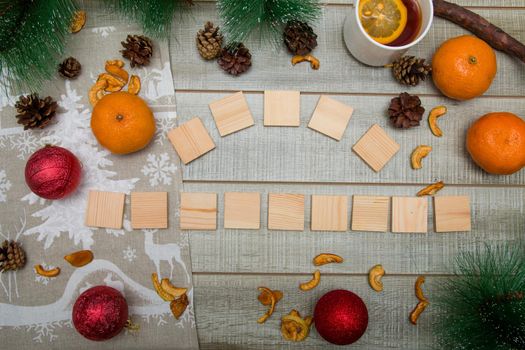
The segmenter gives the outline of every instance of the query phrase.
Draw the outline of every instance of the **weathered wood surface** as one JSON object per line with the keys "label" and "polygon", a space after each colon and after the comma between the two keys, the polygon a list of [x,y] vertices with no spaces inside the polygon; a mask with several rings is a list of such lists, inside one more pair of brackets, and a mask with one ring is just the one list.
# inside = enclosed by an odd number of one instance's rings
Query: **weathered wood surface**
{"label": "weathered wood surface", "polygon": [[[420,184],[441,180],[453,184],[502,184],[525,185],[525,171],[509,176],[495,176],[485,173],[472,162],[465,150],[464,135],[469,125],[480,116],[491,111],[503,110],[523,114],[524,99],[510,98],[479,99],[460,103],[442,97],[424,96],[421,101],[428,111],[435,106],[445,104],[449,112],[438,121],[445,135],[440,138],[433,136],[428,127],[426,113],[420,127],[407,130],[393,128],[390,124],[386,113],[391,97],[371,95],[360,96],[336,95],[332,98],[353,106],[355,110],[341,141],[336,141],[306,127],[320,95],[314,94],[301,94],[301,125],[297,128],[272,128],[263,126],[263,93],[247,93],[246,97],[257,125],[221,139],[208,108],[208,103],[226,95],[225,93],[180,93],[176,95],[179,121],[186,121],[197,115],[202,118],[217,146],[212,152],[183,168],[184,180],[207,181],[315,182],[374,183],[415,183]],[[350,149],[375,122],[400,144],[401,149],[380,172],[375,173]],[[433,151],[423,162],[423,169],[416,171],[410,168],[410,155],[414,148],[421,144],[433,145]]]}
{"label": "weathered wood surface", "polygon": [[[452,273],[452,262],[457,253],[487,243],[523,241],[525,229],[525,172],[499,177],[486,175],[470,161],[464,146],[464,132],[477,116],[493,111],[506,110],[522,116],[525,99],[525,65],[498,52],[498,74],[488,94],[473,101],[459,103],[441,97],[430,81],[415,88],[405,88],[395,82],[388,70],[368,68],[350,57],[342,39],[342,27],[351,0],[327,0],[323,17],[316,30],[319,35],[319,46],[314,52],[321,60],[321,70],[313,71],[306,65],[290,66],[290,56],[283,47],[273,48],[250,40],[245,43],[253,52],[253,67],[249,73],[236,78],[227,75],[218,69],[215,62],[204,62],[197,54],[194,42],[195,33],[207,19],[218,23],[214,1],[198,1],[191,15],[177,21],[170,40],[170,51],[176,92],[179,123],[197,115],[202,118],[217,146],[215,150],[183,168],[184,190],[218,192],[218,229],[214,231],[189,231],[194,276],[196,316],[201,348],[208,349],[336,348],[322,340],[314,329],[307,341],[297,344],[283,341],[279,331],[279,317],[295,308],[302,312],[311,313],[316,300],[326,291],[337,288],[351,289],[362,296],[369,309],[370,321],[367,333],[353,348],[360,349],[428,349],[434,347],[432,316],[437,311],[432,304],[422,316],[417,327],[408,323],[408,314],[415,304],[413,285],[417,274],[429,275],[424,288],[432,303],[433,289]],[[310,232],[310,194],[414,195],[423,185],[442,179],[448,184],[440,195],[469,195],[472,203],[472,231],[464,233],[434,233],[433,204],[429,198],[429,232],[425,234],[403,234],[364,232]],[[419,94],[427,110],[444,103],[450,112],[438,121],[446,134],[440,139],[432,136],[424,120],[421,127],[410,130],[395,130],[388,123],[385,111],[391,98],[402,91]],[[255,126],[224,138],[219,136],[208,107],[209,102],[239,90],[244,91],[256,122]],[[357,109],[340,143],[306,128],[320,93],[327,94]],[[269,192],[306,194],[305,232],[267,231],[267,196]],[[401,150],[381,172],[376,174],[351,151],[351,147],[373,123],[379,123],[401,146]],[[223,198],[226,191],[255,191],[262,193],[261,230],[225,230],[223,224]],[[263,94],[264,89],[293,89],[301,91],[301,126],[297,128],[263,128]],[[490,20],[520,40],[525,42],[525,0],[457,0]],[[457,26],[437,18],[434,26],[425,40],[409,53],[429,58],[442,40],[467,32]],[[319,252],[335,252],[345,257],[346,263],[323,266],[321,286],[308,293],[300,292],[296,285],[309,279],[313,268],[310,260]],[[256,300],[256,288],[261,285],[283,290],[285,294],[274,315],[265,325],[257,325],[256,320],[265,310]],[[382,262],[387,272],[384,293],[372,292],[365,276],[369,267]],[[409,155],[413,148],[423,142],[435,147],[421,171],[413,171],[409,164]]]}
{"label": "weathered wood surface", "polygon": [[[252,38],[245,43],[252,52],[253,64],[250,73],[233,78],[216,67],[217,63],[203,61],[197,53],[195,45],[195,34],[207,19],[219,23],[214,3],[198,3],[191,16],[181,18],[175,26],[170,44],[176,90],[252,90],[259,91],[265,89],[297,89],[302,91],[358,94],[367,93],[396,94],[405,89],[396,82],[388,69],[373,69],[360,64],[350,56],[342,38],[343,22],[350,8],[346,6],[324,6],[324,13],[316,29],[319,45],[313,53],[321,60],[321,68],[317,71],[312,71],[308,64],[300,64],[292,68],[290,61],[291,56],[282,45],[276,48],[259,43],[257,38]],[[497,53],[499,72],[485,98],[492,96],[524,96],[525,66],[520,62],[501,53]],[[521,41],[525,41],[525,9],[521,8],[504,9],[492,8],[475,8],[474,11],[487,18]],[[424,40],[408,53],[430,59],[436,47],[447,39],[467,32],[463,29],[442,19],[436,18],[432,29]],[[407,90],[421,94],[439,94],[430,82]]]}

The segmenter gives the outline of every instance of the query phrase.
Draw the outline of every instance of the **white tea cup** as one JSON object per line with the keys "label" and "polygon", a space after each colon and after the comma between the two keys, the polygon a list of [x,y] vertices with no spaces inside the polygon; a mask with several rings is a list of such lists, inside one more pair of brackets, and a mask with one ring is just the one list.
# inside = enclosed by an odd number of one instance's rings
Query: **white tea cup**
{"label": "white tea cup", "polygon": [[347,47],[353,56],[362,63],[372,66],[383,66],[392,62],[402,56],[407,50],[421,41],[430,29],[433,19],[433,5],[432,0],[417,0],[420,6],[422,19],[421,26],[419,32],[413,41],[403,46],[389,46],[381,44],[369,36],[362,25],[359,14],[359,4],[361,0],[353,0],[353,10],[347,16],[344,25],[343,33],[345,42]]}

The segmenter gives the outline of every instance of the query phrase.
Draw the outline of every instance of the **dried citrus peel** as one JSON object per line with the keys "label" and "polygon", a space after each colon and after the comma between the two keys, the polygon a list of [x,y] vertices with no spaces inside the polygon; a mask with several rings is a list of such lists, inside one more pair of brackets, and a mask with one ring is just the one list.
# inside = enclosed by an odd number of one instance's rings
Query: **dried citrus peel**
{"label": "dried citrus peel", "polygon": [[140,92],[141,86],[141,82],[139,77],[135,75],[132,75],[129,81],[128,88],[128,92],[136,95]]}
{"label": "dried citrus peel", "polygon": [[437,119],[446,114],[448,109],[444,106],[439,106],[432,109],[429,114],[428,121],[431,132],[437,137],[442,137],[443,133],[437,123]]}
{"label": "dried citrus peel", "polygon": [[72,21],[70,25],[70,32],[72,33],[76,33],[80,31],[84,26],[86,22],[86,12],[82,10],[75,11],[75,12],[73,16]]}
{"label": "dried citrus peel", "polygon": [[341,263],[343,262],[343,258],[341,256],[334,254],[327,253],[323,253],[318,255],[313,259],[313,264],[316,266],[320,266],[331,263]]}
{"label": "dried citrus peel", "polygon": [[178,298],[170,302],[170,309],[172,313],[177,320],[182,316],[186,309],[189,304],[189,300],[186,294],[184,293]]}
{"label": "dried citrus peel", "polygon": [[385,275],[385,271],[381,264],[379,264],[374,266],[370,269],[368,279],[369,279],[369,283],[372,289],[378,292],[382,291],[383,289],[383,284],[381,280],[381,278]]}
{"label": "dried citrus peel", "polygon": [[419,317],[429,304],[428,299],[424,295],[422,290],[422,286],[425,281],[425,276],[418,276],[415,283],[415,294],[419,301],[415,308],[412,311],[409,318],[411,323],[416,325]]}
{"label": "dried citrus peel", "polygon": [[316,287],[320,282],[321,275],[319,270],[315,270],[313,274],[313,278],[309,281],[304,283],[301,283],[299,287],[301,290],[306,291],[310,290]]}
{"label": "dried citrus peel", "polygon": [[287,340],[296,342],[301,341],[307,338],[309,334],[310,327],[313,322],[313,318],[310,316],[304,318],[304,320],[296,310],[292,310],[289,314],[282,317],[281,320],[281,333],[284,339]]}
{"label": "dried citrus peel", "polygon": [[429,195],[433,195],[435,194],[443,188],[444,188],[445,185],[443,181],[439,181],[439,182],[429,185],[426,187],[420,190],[417,194],[418,197]]}
{"label": "dried citrus peel", "polygon": [[187,292],[187,288],[182,288],[174,286],[167,278],[163,278],[161,281],[160,287],[167,293],[173,296],[174,298],[178,298],[182,296]]}
{"label": "dried citrus peel", "polygon": [[84,266],[88,264],[93,260],[94,256],[91,250],[81,250],[64,256],[64,259],[68,262],[73,266],[76,267],[80,267]]}
{"label": "dried citrus peel", "polygon": [[[272,290],[266,287],[259,287],[258,289],[261,293],[261,294],[265,293],[269,299],[270,301],[269,307],[265,314],[260,317],[257,321],[257,322],[261,324],[265,322],[273,313],[275,309],[276,301],[277,303],[275,295],[272,291]],[[261,296],[257,297],[260,301],[261,297]]]}
{"label": "dried citrus peel", "polygon": [[59,275],[61,270],[59,269],[61,268],[57,267],[50,269],[46,270],[42,265],[35,265],[34,267],[37,274],[44,277],[55,277]]}
{"label": "dried citrus peel", "polygon": [[171,301],[175,300],[175,296],[174,296],[170,294],[162,288],[161,283],[159,282],[157,273],[152,273],[151,277],[154,288],[158,295],[165,301]]}
{"label": "dried citrus peel", "polygon": [[[258,299],[261,303],[263,305],[267,306],[271,304],[271,295],[266,292],[267,291],[263,291],[259,294]],[[280,301],[283,297],[283,293],[281,291],[277,290],[272,290],[272,293],[275,299],[276,303]]]}
{"label": "dried citrus peel", "polygon": [[320,67],[320,61],[314,56],[310,54],[306,54],[308,55],[296,55],[292,57],[291,62],[294,67],[297,63],[308,61],[306,62],[310,62],[311,68],[317,71]]}
{"label": "dried citrus peel", "polygon": [[416,170],[422,168],[422,159],[429,155],[432,150],[432,147],[427,145],[418,145],[413,151],[411,155],[411,164],[412,168]]}

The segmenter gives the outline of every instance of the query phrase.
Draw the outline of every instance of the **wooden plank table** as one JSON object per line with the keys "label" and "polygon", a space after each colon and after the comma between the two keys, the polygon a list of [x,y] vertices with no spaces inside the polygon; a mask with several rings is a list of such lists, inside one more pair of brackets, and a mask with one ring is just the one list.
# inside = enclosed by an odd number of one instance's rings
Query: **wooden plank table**
{"label": "wooden plank table", "polygon": [[[289,55],[283,47],[275,48],[252,41],[245,42],[253,53],[253,65],[249,73],[236,78],[226,75],[212,62],[205,62],[198,57],[194,42],[195,33],[207,19],[219,23],[214,2],[198,2],[190,15],[177,20],[169,43],[177,101],[179,123],[199,115],[218,146],[215,150],[183,168],[184,191],[209,191],[219,193],[219,213],[218,230],[214,232],[190,231],[197,325],[201,348],[208,349],[332,348],[314,330],[304,343],[295,344],[282,340],[279,330],[280,316],[295,307],[302,313],[311,314],[316,300],[330,289],[346,288],[357,292],[366,302],[370,315],[368,331],[353,349],[429,349],[435,342],[432,321],[435,310],[431,305],[422,316],[417,327],[408,323],[408,315],[416,302],[413,292],[415,277],[420,274],[428,276],[425,288],[432,301],[432,290],[452,271],[452,261],[458,252],[481,244],[523,240],[525,229],[525,170],[510,176],[490,176],[475,166],[466,153],[464,145],[465,130],[476,118],[488,112],[504,110],[525,116],[525,65],[498,52],[498,73],[490,89],[483,97],[461,103],[443,98],[429,81],[414,88],[405,88],[394,81],[389,70],[362,66],[349,55],[342,38],[343,20],[352,7],[347,0],[333,0],[324,6],[324,13],[316,28],[319,45],[314,54],[321,60],[321,69],[313,72],[306,63],[292,68]],[[414,195],[422,186],[439,179],[447,183],[442,195],[467,195],[471,197],[473,232],[436,234],[433,229],[432,210],[429,210],[429,234],[370,233],[349,231],[342,233],[318,232],[284,232],[267,230],[267,194],[271,192],[326,194]],[[450,111],[440,122],[445,134],[443,138],[433,138],[424,122],[420,128],[399,131],[389,125],[385,112],[391,98],[404,90],[419,95],[427,110],[444,103]],[[208,107],[209,102],[239,90],[244,91],[256,122],[255,126],[222,139],[218,133]],[[327,94],[356,108],[342,141],[337,142],[305,127],[320,94]],[[374,122],[380,125],[401,145],[400,153],[379,173],[374,173],[351,151],[351,147]],[[226,191],[256,191],[262,194],[261,230],[228,230],[223,228],[223,198]],[[297,128],[271,128],[262,126],[263,93],[264,89],[292,89],[301,91],[301,126]],[[456,0],[461,4],[486,17],[521,41],[525,41],[525,0]],[[467,32],[457,26],[436,17],[429,35],[409,53],[429,59],[442,41]],[[310,278],[312,257],[323,251],[338,253],[347,259],[344,264],[323,266],[322,282],[315,290],[306,293],[299,291],[298,284]],[[275,314],[262,326],[255,321],[265,310],[256,300],[257,288],[261,285],[284,291],[285,297],[277,306]],[[408,155],[415,146],[423,143],[431,144],[434,150],[420,171],[411,170]],[[384,293],[375,293],[367,284],[367,273],[370,267],[382,263],[387,272]],[[310,227],[310,201],[307,197],[305,227]]]}

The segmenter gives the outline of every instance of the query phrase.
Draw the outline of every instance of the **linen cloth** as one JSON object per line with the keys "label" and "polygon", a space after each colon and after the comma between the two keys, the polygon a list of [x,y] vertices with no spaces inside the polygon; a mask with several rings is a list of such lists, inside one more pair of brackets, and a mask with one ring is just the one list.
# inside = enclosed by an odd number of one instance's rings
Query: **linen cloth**
{"label": "linen cloth", "polygon": [[[128,34],[141,34],[138,26],[104,8],[100,1],[87,11],[87,22],[84,29],[70,38],[63,58],[73,56],[82,63],[82,72],[76,80],[65,80],[59,77],[48,83],[40,95],[44,97],[49,95],[59,102],[59,111],[52,125],[42,130],[25,130],[16,123],[14,104],[19,96],[2,96],[0,102],[0,149],[2,153],[0,165],[0,239],[18,239],[27,254],[27,266],[16,272],[7,272],[0,275],[0,347],[4,349],[166,349],[196,349],[198,345],[193,306],[192,276],[187,233],[178,230],[178,194],[181,188],[181,168],[178,158],[165,134],[176,125],[175,97],[167,41],[154,41],[154,52],[150,66],[131,69],[128,59],[124,68],[141,79],[142,89],[139,94],[153,110],[157,125],[156,137],[146,149],[129,155],[113,155],[98,144],[90,129],[91,106],[87,96],[88,90],[103,71],[105,60],[121,58],[121,43]],[[85,339],[74,330],[71,320],[71,309],[78,295],[91,286],[106,285],[122,290],[128,302],[131,320],[141,327],[137,332],[125,331],[109,341],[95,342]],[[81,185],[73,195],[61,200],[44,200],[31,193],[24,180],[24,167],[30,154],[47,144],[62,146],[73,152],[83,164]],[[131,191],[167,191],[169,200],[169,228],[165,230],[131,230],[129,196]],[[127,192],[123,230],[90,228],[84,225],[87,195],[90,190]],[[190,304],[180,320],[174,320],[168,304],[160,298],[152,288],[151,272],[173,279],[174,285],[187,287]],[[64,255],[82,249],[92,249],[96,259],[84,267],[74,268],[63,259]],[[62,271],[57,278],[45,278],[35,274],[33,267],[36,263],[48,268],[59,266]]]}

